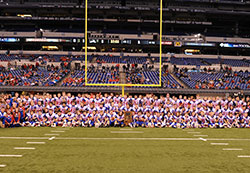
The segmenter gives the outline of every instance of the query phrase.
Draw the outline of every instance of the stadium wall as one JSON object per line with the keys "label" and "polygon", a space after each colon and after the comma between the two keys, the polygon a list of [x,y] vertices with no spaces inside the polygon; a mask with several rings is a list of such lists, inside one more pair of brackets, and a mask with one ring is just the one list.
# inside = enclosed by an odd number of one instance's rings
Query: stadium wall
{"label": "stadium wall", "polygon": [[[46,55],[44,54],[53,55],[68,55],[66,56],[75,55],[84,55],[84,52],[80,52],[62,51],[26,51],[17,50],[9,52],[12,54],[37,55]],[[218,57],[219,55],[196,55],[176,54],[171,54],[163,53],[162,56],[164,58],[169,58],[172,56],[174,56],[176,58],[201,58],[218,59]],[[106,55],[111,54],[114,56],[119,56],[122,54],[119,52],[88,52],[88,55]],[[250,61],[250,56],[235,56],[221,55],[219,56],[223,59],[238,59],[242,60],[243,59],[249,59]],[[148,53],[123,53],[124,56],[131,56],[140,57],[142,56],[147,57],[148,55]],[[151,57],[158,57],[159,55],[159,53],[153,53],[152,52]],[[5,54],[7,50],[0,50],[0,54]]]}
{"label": "stadium wall", "polygon": [[[135,93],[139,94],[140,93],[144,94],[147,93],[162,94],[164,95],[168,93],[173,94],[194,95],[199,94],[203,96],[219,96],[224,97],[240,93],[250,96],[250,91],[248,90],[229,90],[207,89],[176,89],[164,88],[152,87],[148,88],[138,87],[126,87],[125,89],[125,93]],[[84,93],[88,93],[92,92],[96,93],[100,92],[105,93],[120,93],[121,91],[121,87],[68,87],[47,87],[31,86],[33,87],[25,86],[0,86],[0,92],[25,92],[23,91],[30,92],[61,92]]]}

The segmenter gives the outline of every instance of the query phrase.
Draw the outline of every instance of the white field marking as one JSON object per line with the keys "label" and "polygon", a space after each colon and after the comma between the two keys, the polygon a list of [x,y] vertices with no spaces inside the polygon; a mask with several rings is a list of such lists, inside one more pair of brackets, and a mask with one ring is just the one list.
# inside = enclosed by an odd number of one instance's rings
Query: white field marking
{"label": "white field marking", "polygon": [[[101,139],[108,140],[130,140],[164,140],[194,140],[198,141],[201,139],[197,138],[88,138],[82,137],[78,138],[74,137],[68,137],[62,138],[64,137],[58,138],[58,137],[55,139],[63,139],[67,140],[74,139],[81,139],[85,140],[92,139],[103,140]],[[22,140],[47,140],[51,137],[0,137],[0,139],[5,139]],[[211,141],[250,141],[250,138],[216,138],[206,138],[206,140]]]}
{"label": "white field marking", "polygon": [[26,144],[45,144],[45,142],[26,142]]}
{"label": "white field marking", "polygon": [[25,139],[29,140],[30,138],[30,140],[37,139],[38,140],[39,139],[44,140],[42,139],[46,140],[49,138],[47,137],[0,137],[0,139],[18,139],[25,140],[23,139],[27,140]]}
{"label": "white field marking", "polygon": [[33,147],[14,147],[15,150],[35,150],[35,148]]}
{"label": "white field marking", "polygon": [[230,145],[227,143],[211,143],[211,145]]}
{"label": "white field marking", "polygon": [[0,157],[22,157],[24,155],[0,155]]}
{"label": "white field marking", "polygon": [[244,149],[238,148],[223,148],[224,151],[242,151]]}
{"label": "white field marking", "polygon": [[119,129],[122,131],[131,131],[133,129]]}
{"label": "white field marking", "polygon": [[199,137],[208,137],[208,135],[194,135],[192,136]]}
{"label": "white field marking", "polygon": [[6,165],[2,165],[4,164],[0,165],[0,168],[2,168],[6,167]]}
{"label": "white field marking", "polygon": [[126,134],[131,133],[129,134],[136,133],[145,133],[142,131],[112,131],[109,133],[115,133]]}
{"label": "white field marking", "polygon": [[53,137],[49,138],[49,140],[51,140],[55,139],[54,135]]}
{"label": "white field marking", "polygon": [[245,138],[207,138],[207,140],[214,141],[250,141],[250,139],[248,138],[243,139]]}
{"label": "white field marking", "polygon": [[59,136],[61,134],[45,134],[43,135],[52,136]]}
{"label": "white field marking", "polygon": [[64,138],[57,137],[56,140],[128,140],[141,141],[139,140],[148,141],[146,140],[151,141],[200,141],[200,139],[198,138],[83,138],[85,137],[81,138],[77,138],[71,137],[72,138],[68,137]]}
{"label": "white field marking", "polygon": [[50,132],[57,133],[62,133],[66,131],[52,131]]}
{"label": "white field marking", "polygon": [[202,132],[187,132],[190,134],[200,134]]}
{"label": "white field marking", "polygon": [[238,158],[250,158],[250,155],[238,155]]}
{"label": "white field marking", "polygon": [[203,141],[207,141],[208,140],[200,137],[199,139]]}

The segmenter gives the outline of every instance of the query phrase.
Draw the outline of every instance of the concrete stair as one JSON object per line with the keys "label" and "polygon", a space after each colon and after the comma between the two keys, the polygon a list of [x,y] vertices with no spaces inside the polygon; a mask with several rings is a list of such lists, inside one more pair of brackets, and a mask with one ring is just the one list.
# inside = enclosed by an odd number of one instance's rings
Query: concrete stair
{"label": "concrete stair", "polygon": [[98,58],[94,57],[90,63],[96,63],[96,59]]}
{"label": "concrete stair", "polygon": [[57,86],[61,86],[62,83],[65,78],[67,78],[71,76],[71,75],[70,71],[66,76],[61,79],[56,85]]}
{"label": "concrete stair", "polygon": [[177,77],[174,73],[170,73],[177,82],[185,88],[189,88],[184,82]]}
{"label": "concrete stair", "polygon": [[126,84],[126,73],[124,72],[120,72],[119,75],[120,83],[122,84]]}

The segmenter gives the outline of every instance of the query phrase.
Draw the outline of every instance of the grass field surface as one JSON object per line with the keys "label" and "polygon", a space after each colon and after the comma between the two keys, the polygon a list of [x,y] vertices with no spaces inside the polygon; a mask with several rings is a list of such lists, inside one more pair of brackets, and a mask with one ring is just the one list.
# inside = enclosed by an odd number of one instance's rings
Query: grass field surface
{"label": "grass field surface", "polygon": [[[122,128],[124,129],[116,128],[46,128],[22,128],[0,129],[0,165],[6,165],[0,168],[0,172],[48,172],[123,172],[223,172],[250,172],[250,157],[245,157],[250,155],[250,129],[186,129],[188,130],[164,128],[166,129],[146,129],[140,128],[136,129]],[[23,157],[8,157],[5,155],[20,155]]]}

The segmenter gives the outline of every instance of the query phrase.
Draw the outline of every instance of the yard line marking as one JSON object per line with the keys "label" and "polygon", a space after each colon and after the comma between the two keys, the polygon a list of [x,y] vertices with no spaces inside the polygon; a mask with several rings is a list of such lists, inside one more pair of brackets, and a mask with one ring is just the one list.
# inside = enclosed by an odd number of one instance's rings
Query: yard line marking
{"label": "yard line marking", "polygon": [[6,167],[6,165],[0,165],[0,168],[2,168]]}
{"label": "yard line marking", "polygon": [[119,129],[122,131],[131,131],[133,129]]}
{"label": "yard line marking", "polygon": [[250,155],[238,155],[238,158],[250,158]]}
{"label": "yard line marking", "polygon": [[51,140],[55,139],[55,137],[51,137],[51,138],[48,139]]}
{"label": "yard line marking", "polygon": [[242,139],[244,138],[207,138],[207,140],[214,141],[250,141],[250,139],[248,138]]}
{"label": "yard line marking", "polygon": [[208,140],[200,137],[199,139],[203,141],[207,141]]}
{"label": "yard line marking", "polygon": [[230,145],[227,143],[211,143],[211,145]]}
{"label": "yard line marking", "polygon": [[187,132],[190,134],[198,134],[202,132],[200,132]]}
{"label": "yard line marking", "polygon": [[0,137],[0,139],[19,139],[23,140],[28,139],[28,140],[31,139],[37,139],[35,140],[42,139],[40,140],[45,139],[46,139],[47,141],[48,137]]}
{"label": "yard line marking", "polygon": [[35,148],[33,147],[14,147],[15,150],[35,150]]}
{"label": "yard line marking", "polygon": [[242,151],[244,149],[238,148],[223,148],[224,151]]}
{"label": "yard line marking", "polygon": [[[78,137],[80,138],[74,137],[62,137],[58,138],[58,137],[55,139],[63,139],[67,140],[74,139],[101,139],[111,140],[115,139],[120,140],[128,139],[135,140],[191,140],[189,141],[193,140],[200,141],[200,139],[198,138],[94,138]],[[47,140],[51,137],[0,137],[0,139],[4,139],[23,140]],[[206,138],[207,141],[250,141],[250,138],[217,138]]]}
{"label": "yard line marking", "polygon": [[208,137],[208,135],[194,135],[192,136],[199,137]]}
{"label": "yard line marking", "polygon": [[142,131],[112,131],[109,133],[116,133],[125,134],[132,133],[130,134],[135,133],[145,133]]}
{"label": "yard line marking", "polygon": [[45,134],[43,135],[52,136],[57,136],[61,134]]}
{"label": "yard line marking", "polygon": [[45,144],[45,142],[25,142],[28,144]]}
{"label": "yard line marking", "polygon": [[88,137],[84,138],[77,138],[69,137],[63,138],[57,137],[56,140],[135,140],[139,141],[142,140],[147,141],[145,140],[153,141],[157,140],[162,141],[200,141],[200,139],[198,138],[86,138]]}
{"label": "yard line marking", "polygon": [[24,155],[0,155],[0,157],[22,157]]}
{"label": "yard line marking", "polygon": [[64,131],[50,131],[56,133],[62,133],[66,131]]}

